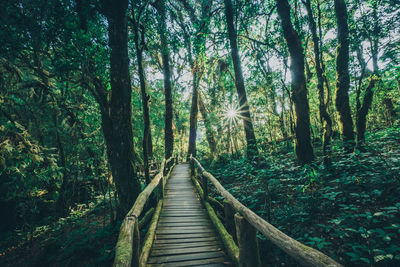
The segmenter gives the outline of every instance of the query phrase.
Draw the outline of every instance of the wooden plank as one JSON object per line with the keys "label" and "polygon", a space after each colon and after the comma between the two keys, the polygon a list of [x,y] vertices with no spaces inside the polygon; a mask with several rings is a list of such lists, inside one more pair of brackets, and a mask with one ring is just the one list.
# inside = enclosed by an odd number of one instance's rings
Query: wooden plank
{"label": "wooden plank", "polygon": [[181,206],[175,205],[177,206],[164,206],[163,209],[165,211],[183,211],[200,210],[204,211],[206,210],[202,208],[197,206]]}
{"label": "wooden plank", "polygon": [[189,213],[183,212],[166,212],[162,213],[161,212],[161,217],[193,217],[193,219],[198,218],[207,218],[207,215],[203,212],[196,212],[198,213],[193,212]]}
{"label": "wooden plank", "polygon": [[164,218],[167,217],[179,217],[177,218],[184,217],[190,217],[194,220],[197,220],[199,218],[205,218],[206,216],[202,214],[183,214],[185,213],[180,214],[172,213],[168,214],[162,213],[160,217]]}
{"label": "wooden plank", "polygon": [[167,222],[159,223],[159,227],[190,227],[199,226],[208,227],[212,227],[212,224],[207,221],[203,221],[199,222],[193,221],[195,222]]}
{"label": "wooden plank", "polygon": [[161,217],[159,220],[160,223],[169,222],[188,222],[209,222],[209,220],[205,217],[195,219],[197,220],[192,220],[194,219],[190,217]]}
{"label": "wooden plank", "polygon": [[153,250],[161,250],[165,248],[171,249],[176,248],[186,248],[193,247],[212,246],[220,246],[223,244],[219,241],[215,240],[211,241],[204,241],[188,243],[184,243],[168,244],[169,243],[163,244],[155,244],[152,249]]}
{"label": "wooden plank", "polygon": [[161,267],[159,266],[172,267],[191,266],[209,266],[208,264],[214,264],[210,266],[216,266],[220,267],[227,266],[233,266],[229,261],[228,263],[224,257],[218,257],[220,258],[204,259],[198,260],[184,261],[171,263],[159,264],[150,264],[147,266],[152,267],[156,267],[154,266]]}
{"label": "wooden plank", "polygon": [[152,257],[148,259],[148,264],[155,263],[166,263],[184,261],[190,261],[198,259],[207,259],[225,257],[225,254],[221,251],[216,251],[214,252],[204,252],[192,254],[175,255],[165,256]]}
{"label": "wooden plank", "polygon": [[216,236],[216,234],[214,233],[195,233],[193,234],[181,234],[177,235],[163,234],[156,234],[156,239],[177,239],[192,238],[205,237],[209,237]]}
{"label": "wooden plank", "polygon": [[210,233],[215,233],[215,231],[211,228],[200,228],[195,230],[193,229],[175,228],[161,228],[156,231],[156,234],[161,235],[167,234],[170,235],[175,234],[173,235],[187,234],[191,234]]}
{"label": "wooden plank", "polygon": [[204,246],[202,247],[182,248],[172,248],[174,249],[165,248],[161,250],[152,250],[151,252],[151,256],[154,257],[172,255],[177,255],[195,253],[209,252],[222,251],[221,247],[215,246]]}
{"label": "wooden plank", "polygon": [[207,214],[205,209],[197,209],[173,208],[169,208],[167,209],[163,209],[163,212],[166,214],[175,214],[173,213],[182,214],[192,214],[190,213],[197,214],[202,214],[206,215]]}
{"label": "wooden plank", "polygon": [[215,241],[219,240],[217,236],[211,236],[207,237],[203,237],[191,238],[171,239],[155,239],[154,244],[156,246],[160,244],[175,244],[180,243],[178,244],[197,242],[211,241]]}
{"label": "wooden plank", "polygon": [[212,227],[208,227],[211,225],[202,226],[204,225],[188,226],[177,226],[173,227],[171,226],[159,225],[158,230],[163,230],[168,229],[168,230],[172,229],[181,230],[189,230],[193,231],[202,230],[210,230],[214,231]]}

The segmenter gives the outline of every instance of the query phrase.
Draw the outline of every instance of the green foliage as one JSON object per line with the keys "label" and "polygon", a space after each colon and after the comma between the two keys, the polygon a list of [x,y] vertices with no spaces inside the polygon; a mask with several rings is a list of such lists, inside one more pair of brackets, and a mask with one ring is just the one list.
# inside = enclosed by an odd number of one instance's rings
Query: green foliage
{"label": "green foliage", "polygon": [[[295,167],[291,154],[274,155],[269,167],[264,169],[250,163],[245,159],[227,161],[225,158],[215,163],[211,171],[238,200],[265,218],[270,214],[270,222],[285,233],[335,258],[346,265],[381,264],[398,264],[400,257],[400,247],[397,241],[400,237],[400,227],[398,220],[400,213],[398,163],[398,149],[397,142],[399,131],[390,128],[372,133],[367,137],[369,146],[365,151],[347,155],[340,152],[335,152],[331,166],[327,167],[317,161],[312,165]],[[268,250],[263,252],[271,261],[275,257],[279,263],[284,256],[278,251],[267,245],[260,245]],[[270,251],[281,256],[272,256],[266,251]],[[264,257],[264,263],[273,264]]]}

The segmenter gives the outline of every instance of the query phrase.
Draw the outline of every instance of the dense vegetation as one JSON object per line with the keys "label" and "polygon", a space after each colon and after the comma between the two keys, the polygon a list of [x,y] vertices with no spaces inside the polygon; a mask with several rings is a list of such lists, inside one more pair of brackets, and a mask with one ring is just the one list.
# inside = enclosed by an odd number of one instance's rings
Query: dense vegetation
{"label": "dense vegetation", "polygon": [[[17,0],[0,2],[0,215],[0,265],[36,266],[111,265],[120,222],[154,173],[151,167],[175,154],[184,162],[190,154],[195,155],[223,184],[240,201],[287,234],[327,254],[345,265],[396,266],[400,265],[400,145],[400,3],[396,0],[272,0],[268,1],[210,0],[195,1],[189,0],[151,1],[129,0]],[[288,257],[262,239],[263,264],[294,264]]]}

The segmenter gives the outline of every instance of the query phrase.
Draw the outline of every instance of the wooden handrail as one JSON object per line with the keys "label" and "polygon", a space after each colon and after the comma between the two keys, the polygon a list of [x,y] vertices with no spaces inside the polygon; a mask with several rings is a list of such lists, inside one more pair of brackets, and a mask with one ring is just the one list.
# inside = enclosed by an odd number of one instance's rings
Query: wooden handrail
{"label": "wooden handrail", "polygon": [[125,217],[121,226],[119,235],[115,251],[115,257],[113,266],[139,266],[140,253],[139,255],[140,247],[140,240],[138,219],[142,213],[143,209],[151,194],[165,176],[167,171],[171,171],[174,164],[173,157],[171,157],[167,160],[163,159],[159,172],[139,195],[132,207]]}
{"label": "wooden handrail", "polygon": [[269,240],[283,250],[300,264],[306,266],[318,266],[322,267],[329,266],[343,266],[335,261],[333,259],[319,251],[303,244],[285,234],[259,216],[241,203],[230,194],[218,181],[214,176],[205,170],[197,159],[191,156],[191,160],[197,165],[203,177],[207,178],[215,187],[218,191],[232,207],[246,219],[249,223]]}

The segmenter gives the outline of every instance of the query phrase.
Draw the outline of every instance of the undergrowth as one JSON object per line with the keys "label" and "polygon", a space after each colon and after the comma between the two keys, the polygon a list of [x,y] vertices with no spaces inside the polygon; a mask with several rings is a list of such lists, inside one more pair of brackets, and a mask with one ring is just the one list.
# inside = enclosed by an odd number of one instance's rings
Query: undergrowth
{"label": "undergrowth", "polygon": [[43,221],[48,223],[37,226],[33,232],[28,232],[14,231],[2,233],[0,244],[0,266],[90,266],[111,266],[114,255],[114,247],[118,238],[119,224],[110,222],[109,205],[108,200],[103,199],[102,195],[94,201],[89,203],[89,205],[78,205],[76,209],[71,212],[68,217],[57,219],[50,217]]}
{"label": "undergrowth", "polygon": [[[366,145],[362,151],[357,150],[352,154],[346,154],[341,151],[339,142],[332,145],[332,164],[327,167],[323,164],[321,152],[316,150],[318,160],[311,165],[299,166],[293,161],[294,155],[284,146],[271,152],[262,154],[268,167],[260,167],[242,158],[232,160],[227,157],[211,164],[205,162],[204,166],[211,166],[211,171],[231,193],[241,202],[288,235],[303,243],[319,250],[337,260],[346,266],[400,266],[400,189],[399,185],[400,163],[400,128],[395,127],[368,135]],[[259,238],[263,265],[296,265],[290,258],[259,234]],[[216,199],[222,199],[217,194]]]}

